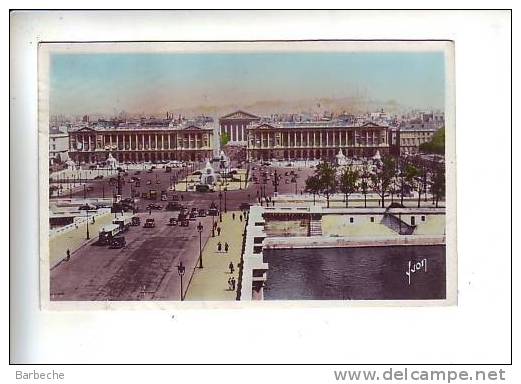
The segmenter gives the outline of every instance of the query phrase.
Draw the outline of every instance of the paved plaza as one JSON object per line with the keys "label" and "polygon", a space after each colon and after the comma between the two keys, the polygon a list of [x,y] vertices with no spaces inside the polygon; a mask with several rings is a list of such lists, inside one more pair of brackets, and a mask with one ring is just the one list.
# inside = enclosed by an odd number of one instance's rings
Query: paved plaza
{"label": "paved plaza", "polygon": [[[79,222],[70,229],[53,235],[50,239],[50,284],[51,300],[77,301],[181,300],[181,279],[176,268],[181,261],[186,269],[183,278],[183,299],[189,301],[236,300],[240,276],[242,243],[246,222],[241,206],[245,203],[273,206],[313,206],[313,197],[304,192],[306,178],[314,173],[314,168],[303,166],[270,166],[252,165],[249,172],[250,181],[246,183],[246,169],[239,169],[241,182],[228,182],[226,193],[223,187],[213,192],[198,192],[191,190],[200,177],[192,174],[200,165],[194,167],[174,168],[168,173],[164,168],[126,169],[121,175],[121,194],[123,198],[137,195],[137,214],[141,219],[141,226],[133,226],[125,232],[126,246],[120,250],[97,245],[99,228],[113,220],[114,213],[97,214],[94,224],[89,220],[90,241],[86,239],[86,224]],[[76,202],[101,202],[111,198],[117,191],[117,171],[94,179],[96,171],[92,171],[83,183],[78,183],[70,194],[51,197],[51,206]],[[397,236],[389,227],[379,223],[367,223],[352,225],[336,215],[325,215],[322,222],[323,237]],[[222,222],[215,216],[198,217],[186,227],[168,225],[169,218],[177,218],[178,211],[148,210],[150,202],[164,206],[175,197],[186,207],[208,210],[213,203],[222,211]],[[273,234],[302,233],[298,236],[307,236],[307,227],[298,228],[293,222],[272,221],[267,228]],[[445,227],[444,216],[418,226],[418,234],[424,235],[439,234]],[[378,195],[368,194],[365,204],[362,194],[353,194],[349,199],[349,207],[379,207]],[[330,208],[345,208],[344,196],[338,194],[331,197]],[[201,237],[203,268],[199,268],[199,233],[196,227],[200,221],[203,226]],[[158,200],[141,199],[142,194],[151,190],[158,191]],[[156,228],[143,228],[145,218],[155,218]],[[417,199],[413,196],[405,200],[404,205],[412,208],[417,206]],[[316,207],[326,207],[325,198],[316,196]],[[421,207],[431,207],[432,203],[429,195],[426,202],[422,196]],[[212,237],[212,226],[214,221],[221,230]],[[159,201],[160,191],[166,191],[167,201]],[[227,282],[233,277],[236,283],[234,291]],[[387,197],[386,205],[400,198]],[[71,253],[71,260],[64,260],[68,248]],[[131,177],[139,177],[141,183],[130,182]],[[76,170],[74,175],[79,175],[82,170]],[[222,248],[218,250],[219,241]]]}

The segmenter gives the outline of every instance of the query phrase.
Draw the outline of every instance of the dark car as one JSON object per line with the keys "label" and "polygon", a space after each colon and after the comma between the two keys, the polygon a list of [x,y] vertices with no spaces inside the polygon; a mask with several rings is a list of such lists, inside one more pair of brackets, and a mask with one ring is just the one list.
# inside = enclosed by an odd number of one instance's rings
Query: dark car
{"label": "dark car", "polygon": [[206,217],[207,214],[205,209],[199,209],[198,212],[198,216],[201,217]]}
{"label": "dark car", "polygon": [[168,224],[168,225],[173,226],[177,226],[178,224],[178,220],[175,218],[170,218]]}
{"label": "dark car", "polygon": [[245,202],[240,204],[239,209],[242,211],[246,211],[250,209],[251,204]]}
{"label": "dark car", "polygon": [[147,209],[152,210],[161,210],[162,208],[162,206],[158,204],[152,203],[147,206]]}
{"label": "dark car", "polygon": [[197,216],[197,212],[192,212],[194,211],[190,212],[189,219],[190,220],[196,220]]}
{"label": "dark car", "polygon": [[197,184],[195,188],[197,192],[208,192],[210,191],[210,187],[208,185],[202,184]]}
{"label": "dark car", "polygon": [[179,195],[173,195],[172,198],[173,201],[179,201],[180,199]]}
{"label": "dark car", "polygon": [[181,220],[180,222],[180,226],[184,227],[188,227],[189,225],[189,220],[185,218],[186,219]]}
{"label": "dark car", "polygon": [[165,208],[166,211],[181,211],[183,207],[182,205],[177,202],[168,202]]}
{"label": "dark car", "polygon": [[117,236],[119,237],[115,237],[110,240],[110,245],[109,247],[113,249],[118,249],[122,248],[126,246],[126,241],[125,237],[121,236]]}
{"label": "dark car", "polygon": [[95,210],[96,208],[97,207],[91,204],[84,204],[82,205],[77,209],[82,210]]}
{"label": "dark car", "polygon": [[140,217],[136,216],[132,217],[132,220],[131,225],[134,226],[140,226],[141,224],[141,222]]}
{"label": "dark car", "polygon": [[155,226],[155,221],[153,218],[149,218],[145,220],[144,228],[154,228]]}

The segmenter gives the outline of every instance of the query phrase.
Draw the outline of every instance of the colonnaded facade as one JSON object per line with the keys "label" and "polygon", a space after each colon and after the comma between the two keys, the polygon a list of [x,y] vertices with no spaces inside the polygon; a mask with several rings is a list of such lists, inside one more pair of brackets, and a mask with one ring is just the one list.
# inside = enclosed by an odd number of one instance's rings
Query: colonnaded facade
{"label": "colonnaded facade", "polygon": [[69,131],[69,155],[72,160],[78,163],[94,163],[106,160],[110,152],[119,162],[134,161],[138,162],[147,161],[182,160],[202,160],[213,157],[213,126],[191,123],[178,126],[142,126],[108,127],[98,126],[84,127]]}
{"label": "colonnaded facade", "polygon": [[239,143],[246,144],[247,138],[247,126],[253,122],[260,121],[260,117],[253,115],[253,114],[242,111],[239,110],[219,118],[220,133],[218,134],[222,135],[226,133],[232,143]]}
{"label": "colonnaded facade", "polygon": [[383,155],[389,153],[389,127],[372,123],[366,123],[362,125],[354,126],[342,121],[313,121],[311,122],[269,122],[253,123],[248,126],[248,141],[247,145],[248,159],[253,160],[268,160],[272,159],[285,160],[308,159],[334,159],[340,148],[346,156],[371,157],[378,151]]}

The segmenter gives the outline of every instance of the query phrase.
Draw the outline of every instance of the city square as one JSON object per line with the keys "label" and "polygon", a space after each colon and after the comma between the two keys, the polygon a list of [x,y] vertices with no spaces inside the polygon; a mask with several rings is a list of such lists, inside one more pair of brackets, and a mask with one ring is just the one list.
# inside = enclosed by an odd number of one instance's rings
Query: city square
{"label": "city square", "polygon": [[[117,113],[90,112],[60,98],[60,111],[75,110],[75,114],[53,112],[49,122],[49,257],[48,261],[50,302],[209,301],[336,300],[447,300],[447,280],[446,236],[446,203],[445,114],[442,103],[443,53],[439,53],[399,53],[398,58],[417,70],[417,60],[425,60],[425,71],[436,79],[423,107],[415,107],[410,95],[402,94],[403,104],[364,101],[355,97],[334,99],[320,98],[296,104],[294,99],[274,103],[252,91],[250,101],[235,100],[233,108],[224,105],[179,107],[169,99],[155,112],[121,111]],[[248,56],[191,55],[188,60],[232,60],[221,76],[230,76],[235,60],[257,67],[259,63]],[[59,69],[74,77],[70,65],[87,65],[96,56],[53,56]],[[358,52],[328,57],[331,63],[355,65]],[[192,85],[199,82],[175,53],[165,57],[192,78]],[[375,64],[397,59],[368,55],[361,58]],[[129,54],[114,60],[123,62],[143,59]],[[127,94],[147,103],[134,88]],[[152,54],[146,62],[153,67],[159,59]],[[245,81],[258,81],[256,75],[242,75]],[[408,82],[410,74],[400,73],[402,81]],[[108,106],[95,101],[100,111]],[[281,69],[291,80],[294,73]],[[266,55],[276,63],[281,57]],[[310,62],[322,62],[318,54]],[[167,79],[169,72],[158,68]],[[204,87],[215,87],[210,81]]]}

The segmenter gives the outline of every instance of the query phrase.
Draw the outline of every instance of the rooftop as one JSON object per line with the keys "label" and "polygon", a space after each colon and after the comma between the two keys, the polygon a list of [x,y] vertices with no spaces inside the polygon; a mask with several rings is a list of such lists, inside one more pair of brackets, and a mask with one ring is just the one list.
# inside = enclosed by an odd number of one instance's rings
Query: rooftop
{"label": "rooftop", "polygon": [[315,128],[317,129],[333,127],[344,128],[370,127],[379,128],[388,128],[388,125],[381,125],[373,122],[353,123],[348,121],[338,120],[329,120],[325,121],[310,121],[288,122],[284,122],[266,121],[251,123],[248,127],[248,129],[253,129],[258,128],[264,125],[270,126],[276,128],[296,129],[307,128]]}

